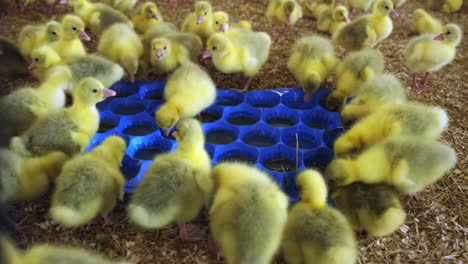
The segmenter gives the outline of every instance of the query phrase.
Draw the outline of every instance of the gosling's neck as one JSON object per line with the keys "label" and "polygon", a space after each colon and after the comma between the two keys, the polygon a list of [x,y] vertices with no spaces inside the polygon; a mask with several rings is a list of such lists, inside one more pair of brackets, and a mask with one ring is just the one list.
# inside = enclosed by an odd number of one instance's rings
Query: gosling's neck
{"label": "gosling's neck", "polygon": [[89,117],[93,115],[98,116],[99,116],[95,103],[90,103],[83,100],[78,97],[75,97],[74,100],[73,105],[69,108],[69,112],[73,119],[79,122],[79,121]]}
{"label": "gosling's neck", "polygon": [[178,141],[179,145],[176,151],[178,152],[192,154],[196,154],[198,157],[199,153],[201,153],[205,151],[204,147],[205,143],[204,140],[197,142],[194,144],[189,143],[191,142],[179,142]]}

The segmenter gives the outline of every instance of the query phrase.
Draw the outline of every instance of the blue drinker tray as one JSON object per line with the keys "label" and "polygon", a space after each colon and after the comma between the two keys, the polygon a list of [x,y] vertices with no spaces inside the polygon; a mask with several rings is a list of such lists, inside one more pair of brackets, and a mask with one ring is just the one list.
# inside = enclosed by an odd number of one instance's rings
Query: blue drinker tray
{"label": "blue drinker tray", "polygon": [[[249,163],[268,173],[290,197],[293,203],[298,199],[298,193],[294,181],[297,165],[299,172],[307,167],[323,170],[333,158],[332,144],[342,132],[339,113],[326,110],[322,105],[330,90],[323,88],[314,93],[309,102],[303,102],[303,90],[295,88],[283,88],[282,89],[255,91],[239,93],[233,90],[218,89],[216,103],[201,113],[201,119],[206,138],[206,148],[212,159],[214,165],[222,161],[237,160]],[[154,119],[154,113],[164,101],[163,96],[164,83],[140,81],[129,83],[122,81],[112,87],[118,95],[98,104],[101,120],[99,131],[89,144],[88,151],[111,135],[120,135],[128,141],[128,147],[121,168],[128,180],[125,187],[125,192],[132,192],[143,177],[155,155],[173,150],[177,147],[174,138],[163,136]],[[298,142],[299,148],[295,148]]]}

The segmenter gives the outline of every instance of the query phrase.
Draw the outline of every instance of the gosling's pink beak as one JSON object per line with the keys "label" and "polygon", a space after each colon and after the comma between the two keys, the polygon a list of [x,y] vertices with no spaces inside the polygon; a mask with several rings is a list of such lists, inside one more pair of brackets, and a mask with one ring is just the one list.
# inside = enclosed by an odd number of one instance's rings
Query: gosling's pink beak
{"label": "gosling's pink beak", "polygon": [[204,20],[202,16],[198,16],[197,19],[197,24],[201,24]]}
{"label": "gosling's pink beak", "polygon": [[68,4],[68,0],[60,0],[60,2],[58,3],[63,4]]}
{"label": "gosling's pink beak", "polygon": [[222,32],[226,32],[228,29],[228,24],[226,23],[222,24],[221,24],[219,28],[220,31]]}
{"label": "gosling's pink beak", "polygon": [[33,70],[37,67],[35,63],[33,62],[28,66],[28,70],[32,71]]}
{"label": "gosling's pink beak", "polygon": [[177,136],[177,131],[176,130],[172,133],[172,137],[176,138]]}
{"label": "gosling's pink beak", "polygon": [[164,55],[161,49],[157,49],[156,59],[159,61],[162,60]]}
{"label": "gosling's pink beak", "polygon": [[89,35],[83,30],[84,31],[80,31],[80,35],[79,33],[80,38],[86,41],[90,41],[91,39]]}
{"label": "gosling's pink beak", "polygon": [[163,133],[165,137],[168,137],[170,132],[170,129],[162,129]]}
{"label": "gosling's pink beak", "polygon": [[443,41],[444,39],[444,35],[443,34],[439,34],[435,36],[434,39],[435,40]]}
{"label": "gosling's pink beak", "polygon": [[205,59],[209,58],[213,55],[212,54],[209,50],[207,50],[203,53],[202,58]]}
{"label": "gosling's pink beak", "polygon": [[398,12],[394,9],[392,9],[391,12],[391,16],[396,17],[400,16],[399,15]]}
{"label": "gosling's pink beak", "polygon": [[344,22],[349,23],[350,22],[350,18],[347,16],[345,17],[344,18]]}
{"label": "gosling's pink beak", "polygon": [[103,98],[105,98],[112,97],[116,95],[116,92],[112,90],[105,88],[104,88],[102,92],[103,94]]}
{"label": "gosling's pink beak", "polygon": [[155,12],[152,16],[154,19],[158,20],[158,16]]}
{"label": "gosling's pink beak", "polygon": [[291,16],[288,16],[288,24],[292,23],[291,22]]}

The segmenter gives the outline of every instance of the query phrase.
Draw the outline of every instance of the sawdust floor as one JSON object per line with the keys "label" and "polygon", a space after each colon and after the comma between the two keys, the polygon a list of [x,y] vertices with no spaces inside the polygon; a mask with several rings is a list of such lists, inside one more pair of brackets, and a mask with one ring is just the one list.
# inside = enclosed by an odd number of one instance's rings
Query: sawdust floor
{"label": "sawdust floor", "polygon": [[[402,49],[408,40],[404,36],[408,29],[412,12],[419,7],[425,7],[425,0],[412,1],[400,8],[400,17],[394,20],[394,31],[390,37],[378,47],[386,56],[386,71],[396,75],[406,84],[408,95],[414,100],[443,107],[449,112],[450,124],[442,139],[457,150],[459,161],[455,169],[436,184],[417,194],[407,209],[408,213],[406,226],[390,236],[378,239],[367,236],[359,236],[360,263],[468,263],[467,239],[468,235],[467,162],[467,116],[468,88],[467,61],[468,41],[466,37],[458,48],[458,54],[453,63],[433,75],[430,80],[430,88],[420,93],[409,90],[410,74],[402,57]],[[216,259],[209,251],[207,241],[195,242],[180,242],[176,228],[169,227],[156,231],[142,230],[131,224],[126,217],[124,204],[119,205],[112,215],[114,225],[107,227],[90,225],[75,229],[66,229],[52,222],[47,213],[49,202],[48,197],[34,202],[16,204],[12,214],[15,220],[28,216],[24,223],[25,229],[14,236],[23,248],[37,242],[60,242],[72,245],[79,245],[97,250],[111,257],[130,260],[140,263],[215,263]],[[317,34],[314,20],[303,19],[280,38],[274,38],[270,59],[252,83],[252,89],[265,89],[277,87],[290,87],[296,84],[292,75],[287,71],[286,64],[291,47],[295,40],[304,35]],[[0,34],[15,37],[24,24],[45,21],[50,18],[58,19],[68,9],[64,7],[52,7],[42,4],[34,4],[21,11],[15,3],[10,3],[5,15],[0,18]],[[256,30],[269,32],[270,28],[264,15],[267,1],[227,1],[213,0],[214,10],[226,10],[231,16],[233,21],[248,19],[252,20]],[[166,1],[157,1],[165,19],[179,24],[192,8],[192,1],[178,1],[184,3],[175,8],[168,5]],[[236,75],[226,75],[215,71],[211,65],[207,65],[218,87],[237,88],[241,86],[243,80]],[[436,13],[444,22],[455,22],[462,26],[464,32],[467,32],[468,14],[466,6],[461,12],[448,15]],[[2,80],[1,93],[6,93],[17,85],[34,81],[30,78],[18,80]],[[207,227],[205,213],[194,222]],[[90,51],[96,45],[92,41]]]}

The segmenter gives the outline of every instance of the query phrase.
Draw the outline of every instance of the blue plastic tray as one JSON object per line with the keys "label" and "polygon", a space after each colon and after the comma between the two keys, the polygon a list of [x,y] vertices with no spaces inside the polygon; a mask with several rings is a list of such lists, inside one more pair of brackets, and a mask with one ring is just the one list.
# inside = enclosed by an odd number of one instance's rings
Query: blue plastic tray
{"label": "blue plastic tray", "polygon": [[[303,90],[295,88],[283,88],[282,89],[255,91],[239,93],[233,90],[218,89],[216,103],[204,111],[200,115],[206,137],[206,148],[212,158],[214,165],[225,160],[241,160],[252,164],[269,174],[290,197],[292,203],[298,200],[298,192],[294,183],[297,165],[299,171],[309,167],[321,170],[333,159],[332,144],[342,132],[339,113],[327,111],[322,105],[330,90],[321,87],[312,97],[309,102],[303,102]],[[100,130],[91,141],[88,151],[111,135],[120,135],[128,141],[128,148],[121,168],[128,180],[125,188],[125,192],[133,192],[151,163],[154,155],[176,149],[176,141],[170,137],[164,137],[155,122],[154,113],[164,101],[163,96],[164,83],[139,81],[132,84],[121,81],[111,88],[117,92],[117,96],[98,104],[101,120]],[[296,149],[297,139],[299,143],[299,150]]]}

